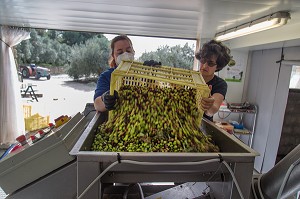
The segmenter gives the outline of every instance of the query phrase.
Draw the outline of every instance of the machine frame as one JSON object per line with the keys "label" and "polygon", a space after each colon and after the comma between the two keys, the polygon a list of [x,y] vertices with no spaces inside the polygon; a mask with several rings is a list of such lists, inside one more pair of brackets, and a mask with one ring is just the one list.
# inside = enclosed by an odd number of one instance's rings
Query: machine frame
{"label": "machine frame", "polygon": [[[107,120],[107,113],[97,113],[87,127],[69,154],[77,156],[77,197],[80,196],[96,177],[114,162],[119,160],[121,163],[112,168],[86,192],[82,198],[102,198],[105,185],[113,183],[160,182],[205,182],[211,180],[208,184],[215,197],[222,196],[226,198],[240,198],[239,193],[227,169],[219,162],[214,162],[202,165],[189,165],[189,163],[217,159],[226,161],[230,166],[235,176],[241,190],[245,198],[249,198],[254,165],[254,158],[259,155],[258,153],[246,145],[234,136],[229,134],[216,126],[210,121],[203,119],[201,127],[202,131],[212,136],[213,140],[221,149],[221,153],[170,153],[152,152],[148,153],[138,152],[102,152],[90,151],[91,146],[95,135],[95,131],[98,126]],[[121,162],[124,160],[158,163],[156,166],[134,165]],[[174,165],[159,165],[159,163],[173,163]],[[179,166],[175,164],[179,162],[188,164]]]}

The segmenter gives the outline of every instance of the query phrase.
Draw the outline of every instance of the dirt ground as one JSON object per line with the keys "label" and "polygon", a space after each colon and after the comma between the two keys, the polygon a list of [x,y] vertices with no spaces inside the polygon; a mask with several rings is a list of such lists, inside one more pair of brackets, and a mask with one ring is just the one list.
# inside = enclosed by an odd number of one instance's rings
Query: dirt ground
{"label": "dirt ground", "polygon": [[57,76],[52,76],[50,80],[48,80],[45,78],[41,78],[37,80],[33,78],[23,80],[23,84],[32,84],[34,90],[38,90],[35,92],[44,96],[38,99],[38,102],[29,98],[22,98],[23,104],[30,105],[32,106],[32,114],[38,113],[43,116],[50,115],[50,122],[54,122],[54,118],[55,119],[62,115],[66,115],[71,116],[79,112],[83,112],[87,102],[92,104],[94,91],[96,87],[96,83],[93,82],[87,83],[76,82],[67,75],[55,75]]}

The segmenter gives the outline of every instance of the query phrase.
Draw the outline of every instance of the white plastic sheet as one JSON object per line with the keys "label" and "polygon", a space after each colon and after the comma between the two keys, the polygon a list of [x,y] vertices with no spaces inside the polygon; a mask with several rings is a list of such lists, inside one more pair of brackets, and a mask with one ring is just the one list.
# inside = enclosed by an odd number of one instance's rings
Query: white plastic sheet
{"label": "white plastic sheet", "polygon": [[23,109],[21,100],[20,87],[16,65],[14,59],[13,53],[11,47],[12,47],[18,44],[22,41],[30,38],[30,32],[27,31],[21,28],[14,27],[0,26],[0,91],[0,144],[5,144],[7,145],[15,142],[15,138],[20,135],[25,133],[25,129],[23,113]]}

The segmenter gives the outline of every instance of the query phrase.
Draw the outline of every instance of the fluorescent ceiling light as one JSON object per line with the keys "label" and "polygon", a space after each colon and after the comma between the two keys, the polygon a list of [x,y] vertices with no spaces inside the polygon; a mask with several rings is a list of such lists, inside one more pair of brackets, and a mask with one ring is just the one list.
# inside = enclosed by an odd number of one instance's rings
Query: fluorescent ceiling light
{"label": "fluorescent ceiling light", "polygon": [[291,18],[289,13],[287,12],[278,12],[273,14],[272,14],[255,20],[238,26],[218,33],[215,35],[215,39],[219,41],[223,41],[242,36],[261,31],[266,30],[284,25],[287,23],[288,19],[290,19]]}

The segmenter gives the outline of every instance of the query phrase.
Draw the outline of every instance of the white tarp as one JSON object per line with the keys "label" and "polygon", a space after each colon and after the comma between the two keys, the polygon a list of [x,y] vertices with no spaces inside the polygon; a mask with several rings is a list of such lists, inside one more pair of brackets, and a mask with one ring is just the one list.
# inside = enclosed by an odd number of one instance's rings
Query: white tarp
{"label": "white tarp", "polygon": [[22,104],[21,102],[20,85],[18,81],[18,75],[16,66],[13,54],[12,47],[18,44],[22,41],[30,38],[30,32],[27,31],[21,28],[14,27],[0,26],[0,144],[10,144],[16,141],[14,139],[20,135],[25,133],[25,129]]}

